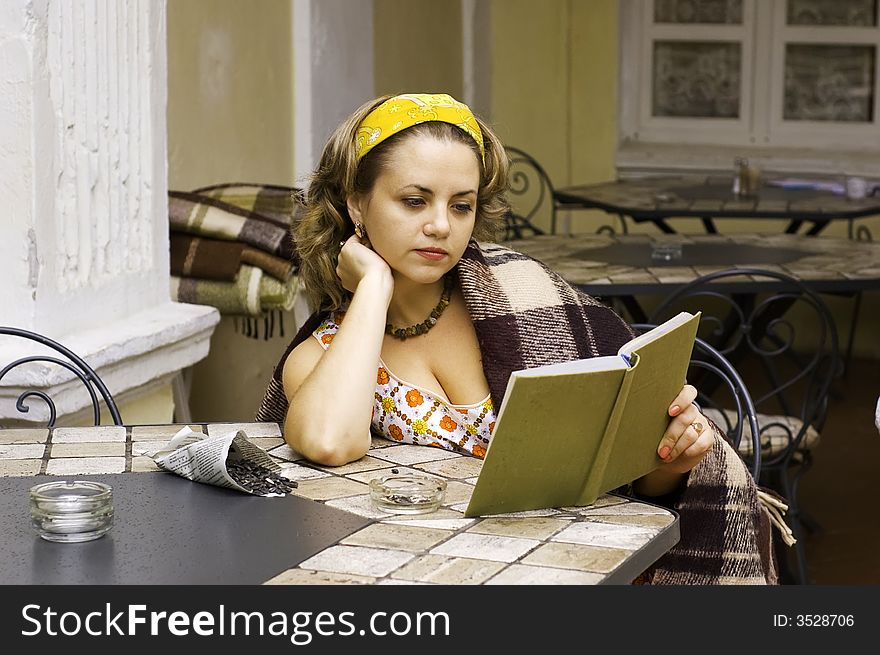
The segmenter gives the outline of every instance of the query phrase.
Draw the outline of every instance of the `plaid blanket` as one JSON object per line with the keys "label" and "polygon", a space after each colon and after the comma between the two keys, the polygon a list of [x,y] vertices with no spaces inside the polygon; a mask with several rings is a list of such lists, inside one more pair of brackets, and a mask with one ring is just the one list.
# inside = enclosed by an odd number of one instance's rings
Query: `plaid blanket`
{"label": "plaid blanket", "polygon": [[[471,243],[457,267],[460,285],[477,333],[493,404],[499,408],[510,375],[514,370],[587,357],[612,354],[635,334],[613,311],[567,284],[561,277],[536,260],[498,245]],[[769,514],[759,500],[758,489],[741,459],[720,435],[710,452],[690,474],[673,507],[680,515],[682,540],[652,568],[648,576],[654,584],[773,584],[777,582]],[[323,317],[314,315],[303,325],[276,367],[257,414],[257,420],[283,422],[288,406],[280,378],[288,353],[317,327]]]}
{"label": "plaid blanket", "polygon": [[297,301],[299,282],[294,276],[298,262],[289,229],[296,214],[295,188],[274,185],[230,183],[197,189],[193,192],[169,191],[170,257],[172,299],[181,302],[213,305],[223,313],[236,316],[236,329],[248,336],[258,336],[261,319],[264,335],[271,336],[282,319],[282,312],[290,310]]}
{"label": "plaid blanket", "polygon": [[180,232],[170,232],[170,275],[211,280],[234,281],[241,264],[241,257],[244,246],[241,242],[202,238]]}
{"label": "plaid blanket", "polygon": [[288,311],[293,308],[297,298],[298,286],[296,279],[287,284],[267,275],[259,268],[243,264],[240,268],[234,280],[228,282],[222,281],[171,276],[171,291],[172,299],[179,302],[210,305],[219,309],[222,314],[258,316],[269,310],[283,310]]}
{"label": "plaid blanket", "polygon": [[179,232],[170,232],[170,256],[171,274],[177,276],[225,281],[234,281],[243,263],[260,268],[266,273],[283,282],[290,280],[294,273],[295,268],[294,263],[237,241],[230,241],[201,237]]}
{"label": "plaid blanket", "polygon": [[291,218],[296,216],[301,206],[294,200],[299,192],[297,188],[285,186],[253,183],[224,183],[195,189],[193,193],[227,203],[256,214],[287,228],[290,226]]}
{"label": "plaid blanket", "polygon": [[189,233],[201,236],[242,242],[273,255],[292,261],[294,256],[293,242],[290,236],[289,223],[283,224],[274,219],[201,194],[177,191],[169,191],[169,215],[170,227],[172,231]]}
{"label": "plaid blanket", "polygon": [[779,583],[773,551],[771,518],[758,496],[758,489],[749,472],[729,443],[717,436],[713,447],[699,465],[690,472],[685,490],[674,508],[680,515],[680,541],[669,553],[659,560],[650,572],[653,584],[738,584],[761,585]]}

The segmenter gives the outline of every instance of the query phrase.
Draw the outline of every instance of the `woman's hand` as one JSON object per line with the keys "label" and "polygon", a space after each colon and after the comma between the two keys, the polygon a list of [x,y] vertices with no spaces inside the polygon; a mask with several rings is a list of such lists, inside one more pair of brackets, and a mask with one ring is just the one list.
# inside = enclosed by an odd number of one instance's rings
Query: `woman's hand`
{"label": "woman's hand", "polygon": [[635,481],[634,488],[638,493],[648,496],[661,496],[673,492],[680,484],[684,476],[702,460],[714,444],[714,432],[705,416],[704,417],[693,403],[698,391],[692,385],[685,385],[668,409],[668,414],[672,418],[658,446],[658,454],[663,462],[658,468]]}
{"label": "woman's hand", "polygon": [[704,417],[693,403],[697,395],[697,390],[687,383],[668,409],[668,414],[672,418],[658,447],[658,454],[663,461],[660,470],[670,473],[684,474],[694,468],[706,455],[714,443],[714,432],[705,416]]}
{"label": "woman's hand", "polygon": [[393,280],[390,267],[369,245],[368,240],[353,235],[342,245],[338,258],[336,272],[346,290],[354,293],[362,280],[370,276],[375,276],[380,280],[385,282],[388,289],[393,289]]}

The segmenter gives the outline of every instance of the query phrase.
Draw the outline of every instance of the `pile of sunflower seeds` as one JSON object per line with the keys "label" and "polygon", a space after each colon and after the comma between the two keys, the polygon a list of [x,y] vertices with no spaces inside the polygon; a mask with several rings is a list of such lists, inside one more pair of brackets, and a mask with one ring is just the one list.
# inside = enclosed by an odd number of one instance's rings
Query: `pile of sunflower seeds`
{"label": "pile of sunflower seeds", "polygon": [[288,494],[298,486],[298,482],[287,479],[263,466],[246,460],[227,463],[227,471],[232,479],[250,492],[257,495],[276,494]]}

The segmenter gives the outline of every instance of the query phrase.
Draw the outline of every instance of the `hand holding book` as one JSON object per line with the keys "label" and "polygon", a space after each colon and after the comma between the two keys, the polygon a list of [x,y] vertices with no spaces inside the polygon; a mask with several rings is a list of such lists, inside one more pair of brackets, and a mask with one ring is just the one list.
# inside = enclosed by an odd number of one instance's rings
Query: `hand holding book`
{"label": "hand holding book", "polygon": [[681,477],[692,469],[704,458],[711,448],[714,440],[713,429],[694,401],[698,391],[691,385],[685,384],[681,391],[669,407],[668,415],[672,417],[658,447],[658,454],[662,461],[661,465],[635,482],[634,487],[641,494],[648,496],[664,495],[673,491],[681,481]]}
{"label": "hand holding book", "polygon": [[697,389],[691,385],[686,384],[670,408],[669,415],[672,419],[664,435],[659,452],[661,458],[667,464],[679,462],[678,470],[683,473],[693,468],[705,455],[712,443],[711,430],[706,434],[706,429],[709,425],[708,419],[700,411],[694,401],[697,395]]}

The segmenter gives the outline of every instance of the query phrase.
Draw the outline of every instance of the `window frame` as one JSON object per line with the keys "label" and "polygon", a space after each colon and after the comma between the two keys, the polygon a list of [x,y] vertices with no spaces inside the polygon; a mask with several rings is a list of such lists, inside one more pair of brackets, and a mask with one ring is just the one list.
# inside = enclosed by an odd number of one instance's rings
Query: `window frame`
{"label": "window frame", "polygon": [[[654,0],[621,0],[620,9],[619,141],[618,166],[622,168],[643,165],[651,167],[659,152],[668,160],[669,150],[678,149],[671,161],[690,168],[707,159],[706,152],[714,147],[728,162],[730,152],[772,157],[781,155],[791,170],[817,170],[815,151],[823,150],[838,171],[842,166],[852,171],[868,168],[880,173],[880,164],[865,163],[867,153],[876,153],[880,140],[880,27],[792,26],[786,24],[786,0],[743,0],[742,25],[653,24]],[[827,43],[831,45],[869,45],[875,48],[872,122],[858,124],[824,121],[783,120],[784,97],[785,49],[787,43]],[[652,58],[654,39],[692,41],[737,40],[741,43],[740,112],[738,119],[723,119],[651,116]]]}

